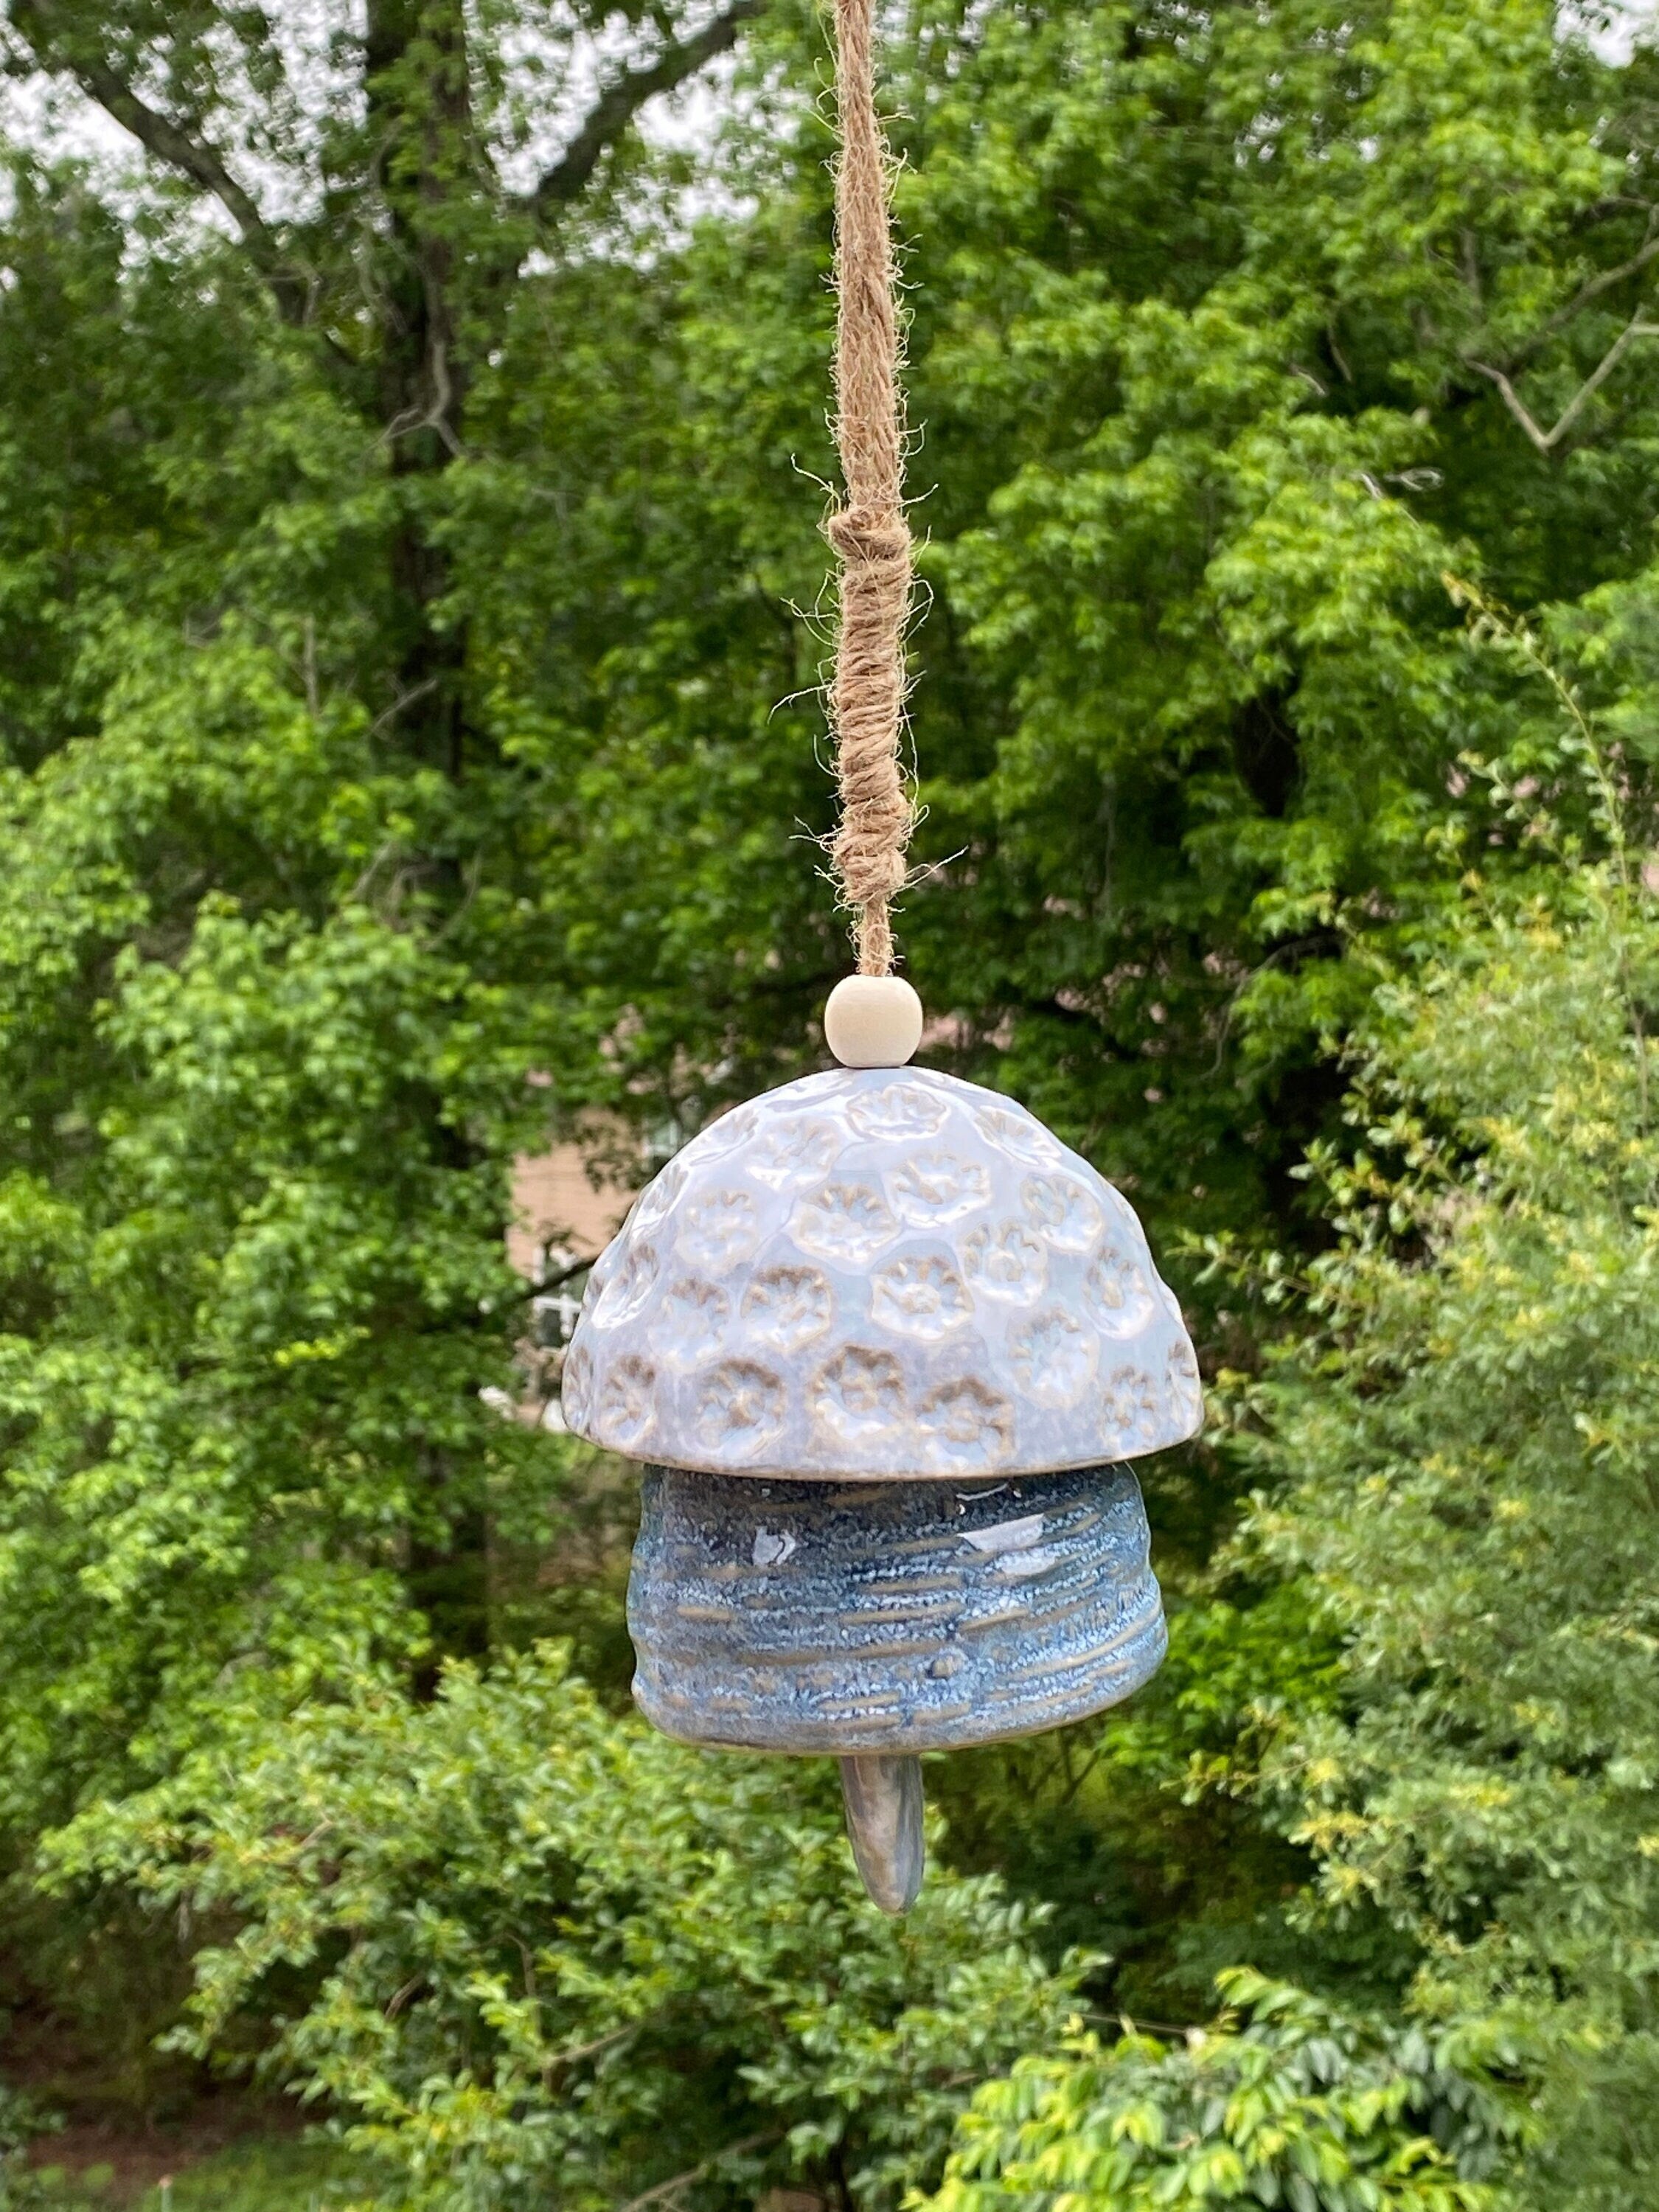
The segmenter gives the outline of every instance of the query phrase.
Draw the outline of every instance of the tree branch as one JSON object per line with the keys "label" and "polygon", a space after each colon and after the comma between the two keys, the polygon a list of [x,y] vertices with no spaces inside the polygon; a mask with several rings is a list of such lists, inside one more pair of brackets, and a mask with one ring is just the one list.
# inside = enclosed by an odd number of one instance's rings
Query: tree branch
{"label": "tree branch", "polygon": [[775,2130],[748,2136],[723,2148],[698,2164],[634,2197],[623,2209],[623,2212],[645,2212],[645,2208],[671,2197],[674,2191],[700,2180],[722,2159],[734,2156],[779,2141],[782,2131]]}
{"label": "tree branch", "polygon": [[547,170],[519,204],[542,220],[575,199],[587,184],[603,155],[618,139],[647,100],[674,88],[735,45],[742,23],[757,14],[763,0],[732,0],[732,4],[693,37],[671,43],[653,63],[627,70],[601,94],[559,161]]}
{"label": "tree branch", "polygon": [[1659,337],[1659,324],[1641,321],[1639,308],[1600,362],[1569,402],[1552,429],[1543,431],[1519,397],[1508,374],[1492,365],[1471,360],[1468,366],[1493,382],[1511,415],[1541,455],[1548,458],[1591,397],[1607,380],[1631,345],[1639,338]]}
{"label": "tree branch", "polygon": [[208,142],[196,137],[145,101],[106,59],[90,53],[76,54],[72,31],[56,0],[12,0],[10,19],[46,70],[70,75],[83,91],[158,160],[185,176],[219,202],[229,216],[254,266],[272,293],[283,319],[295,326],[306,321],[310,290],[303,276],[287,263],[276,238],[251,196],[230,172],[219,151]]}
{"label": "tree branch", "polygon": [[1642,246],[1630,259],[1588,280],[1577,294],[1544,325],[1535,335],[1526,341],[1511,362],[1512,367],[1571,322],[1592,301],[1648,265],[1659,253],[1659,207],[1650,207],[1647,228]]}

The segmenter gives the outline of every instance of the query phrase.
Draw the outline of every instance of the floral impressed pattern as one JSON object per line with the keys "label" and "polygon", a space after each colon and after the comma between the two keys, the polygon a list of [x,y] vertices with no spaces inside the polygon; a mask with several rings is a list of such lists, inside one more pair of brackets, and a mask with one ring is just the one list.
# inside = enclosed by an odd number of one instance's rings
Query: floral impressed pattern
{"label": "floral impressed pattern", "polygon": [[593,1273],[565,1367],[565,1414],[571,1429],[612,1449],[708,1472],[886,1480],[1079,1467],[1158,1449],[1191,1434],[1203,1418],[1197,1368],[1183,1325],[1127,1202],[1014,1101],[927,1070],[837,1070],[787,1086],[722,1117],[690,1142],[645,1193]]}
{"label": "floral impressed pattern", "polygon": [[961,1275],[947,1261],[934,1255],[894,1259],[878,1269],[872,1279],[872,1313],[876,1322],[902,1334],[931,1340],[939,1338],[970,1318],[971,1304]]}

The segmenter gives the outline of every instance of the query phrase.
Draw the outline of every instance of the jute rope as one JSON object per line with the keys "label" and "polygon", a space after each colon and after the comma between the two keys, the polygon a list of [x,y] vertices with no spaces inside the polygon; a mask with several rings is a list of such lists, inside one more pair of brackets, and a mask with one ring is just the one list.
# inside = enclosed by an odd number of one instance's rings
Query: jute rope
{"label": "jute rope", "polygon": [[889,902],[903,885],[914,811],[899,763],[906,689],[903,642],[912,584],[912,542],[902,505],[903,426],[895,262],[890,233],[887,150],[875,102],[872,0],[835,0],[837,102],[842,145],[836,171],[837,332],[835,372],[836,436],[847,496],[824,527],[840,562],[838,635],[829,702],[841,797],[840,819],[830,848],[844,902],[853,910],[859,972],[879,976],[891,971],[893,951]]}

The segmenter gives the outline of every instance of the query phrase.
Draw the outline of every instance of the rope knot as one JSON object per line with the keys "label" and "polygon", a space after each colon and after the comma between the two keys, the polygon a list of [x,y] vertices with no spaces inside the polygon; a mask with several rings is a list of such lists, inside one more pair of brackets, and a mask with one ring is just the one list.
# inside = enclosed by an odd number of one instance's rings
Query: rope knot
{"label": "rope knot", "polygon": [[[908,871],[902,854],[890,850],[866,850],[855,841],[838,834],[831,848],[850,899],[858,906],[889,900],[902,890]],[[910,810],[906,806],[901,817],[892,825],[902,834],[908,831]]]}
{"label": "rope knot", "polygon": [[848,506],[830,515],[824,526],[825,537],[844,562],[869,568],[902,566],[908,573],[912,549],[911,534],[902,518],[863,507]]}

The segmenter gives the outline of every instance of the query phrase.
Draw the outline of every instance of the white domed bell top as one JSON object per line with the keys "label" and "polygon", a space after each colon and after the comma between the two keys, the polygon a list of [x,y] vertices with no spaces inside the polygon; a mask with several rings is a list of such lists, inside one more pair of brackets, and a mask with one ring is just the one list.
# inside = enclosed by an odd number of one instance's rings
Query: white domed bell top
{"label": "white domed bell top", "polygon": [[914,1068],[850,1068],[799,1079],[712,1122],[656,1176],[593,1269],[565,1364],[563,1405],[569,1428],[597,1444],[651,1462],[729,1474],[874,1480],[1009,1475],[1130,1459],[1190,1437],[1203,1419],[1196,1361],[1176,1301],[1157,1274],[1139,1220],[1121,1195],[1018,1103],[964,1081]]}

